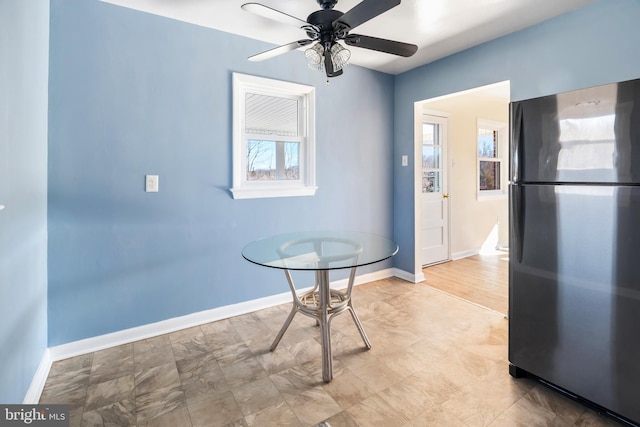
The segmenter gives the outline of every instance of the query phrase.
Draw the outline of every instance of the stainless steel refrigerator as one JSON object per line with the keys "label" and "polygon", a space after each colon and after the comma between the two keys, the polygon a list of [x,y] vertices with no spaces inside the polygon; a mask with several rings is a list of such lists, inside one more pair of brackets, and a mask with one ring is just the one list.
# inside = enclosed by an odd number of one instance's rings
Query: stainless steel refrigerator
{"label": "stainless steel refrigerator", "polygon": [[640,423],[640,79],[511,103],[509,322],[509,350],[510,372],[515,377],[529,375],[630,424]]}

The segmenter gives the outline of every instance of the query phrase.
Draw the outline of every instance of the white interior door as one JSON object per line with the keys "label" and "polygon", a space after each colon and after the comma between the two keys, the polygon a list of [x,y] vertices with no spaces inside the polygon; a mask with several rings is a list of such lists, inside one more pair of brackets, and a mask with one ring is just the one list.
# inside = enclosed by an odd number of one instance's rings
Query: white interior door
{"label": "white interior door", "polygon": [[447,261],[449,257],[449,223],[448,204],[449,196],[447,192],[447,118],[424,114],[422,122],[422,228],[422,265],[427,265]]}

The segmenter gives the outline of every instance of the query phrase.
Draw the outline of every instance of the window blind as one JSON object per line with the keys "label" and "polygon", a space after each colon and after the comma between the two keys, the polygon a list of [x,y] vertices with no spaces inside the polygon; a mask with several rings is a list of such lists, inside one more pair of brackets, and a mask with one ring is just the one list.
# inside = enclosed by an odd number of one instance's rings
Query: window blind
{"label": "window blind", "polygon": [[283,136],[298,136],[298,101],[294,99],[251,93],[246,94],[245,132],[255,134]]}

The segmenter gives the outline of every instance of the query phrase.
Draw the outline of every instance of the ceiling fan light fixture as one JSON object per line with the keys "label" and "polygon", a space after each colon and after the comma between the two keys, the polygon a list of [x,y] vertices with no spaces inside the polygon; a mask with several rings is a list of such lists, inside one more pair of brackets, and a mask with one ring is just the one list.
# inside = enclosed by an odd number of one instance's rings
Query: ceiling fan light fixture
{"label": "ceiling fan light fixture", "polygon": [[[324,54],[325,50],[321,43],[317,43],[305,50],[305,56],[309,67],[317,71],[325,71]],[[334,68],[334,71],[338,71],[342,69],[347,65],[350,58],[350,51],[342,46],[342,45],[336,42],[332,46],[330,52],[331,57]]]}
{"label": "ceiling fan light fixture", "polygon": [[307,63],[310,68],[315,70],[320,71],[324,70],[324,64],[323,60],[324,50],[323,46],[318,42],[311,47],[305,50],[305,56],[307,60]]}
{"label": "ceiling fan light fixture", "polygon": [[331,50],[331,55],[332,61],[334,65],[334,70],[337,71],[343,69],[347,65],[350,58],[350,51],[342,46],[342,45],[336,42],[336,43],[332,45]]}

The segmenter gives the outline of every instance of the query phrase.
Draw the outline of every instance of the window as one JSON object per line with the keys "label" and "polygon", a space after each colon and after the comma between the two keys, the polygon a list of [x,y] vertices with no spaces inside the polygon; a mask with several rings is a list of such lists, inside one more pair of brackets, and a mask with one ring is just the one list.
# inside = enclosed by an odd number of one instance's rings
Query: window
{"label": "window", "polygon": [[441,135],[441,124],[437,123],[423,122],[422,125],[423,132],[422,153],[422,193],[438,193],[442,192],[441,183],[443,173]]}
{"label": "window", "polygon": [[498,122],[494,122],[478,118],[477,135],[478,180],[478,197],[501,195],[505,194],[503,187],[503,176],[504,172],[502,155],[506,131],[506,124]]}
{"label": "window", "polygon": [[234,73],[233,79],[233,185],[231,189],[234,199],[314,195],[317,188],[315,182],[315,88],[309,86]]}

